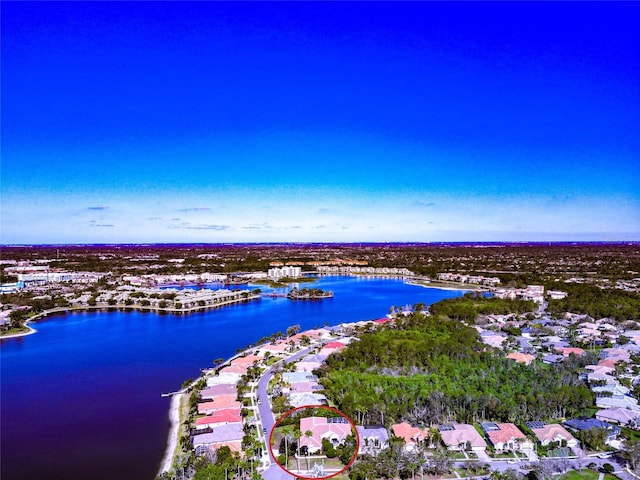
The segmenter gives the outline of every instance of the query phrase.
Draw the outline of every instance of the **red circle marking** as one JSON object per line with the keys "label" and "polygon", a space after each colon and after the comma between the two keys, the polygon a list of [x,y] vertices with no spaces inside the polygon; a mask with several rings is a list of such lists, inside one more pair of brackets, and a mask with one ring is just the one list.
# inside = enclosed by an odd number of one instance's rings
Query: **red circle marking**
{"label": "red circle marking", "polygon": [[[336,408],[324,405],[306,405],[304,406],[294,408],[282,414],[276,422],[269,433],[268,447],[272,458],[274,458],[277,465],[288,474],[300,479],[311,480],[330,478],[339,475],[348,469],[356,460],[360,446],[360,438],[355,424],[353,420],[345,414]],[[310,408],[314,409],[323,408],[337,413],[348,421],[351,426],[356,438],[356,447],[354,455],[347,465],[338,472],[322,477],[304,477],[293,473],[287,469],[277,461],[277,458],[274,454],[272,446],[272,439],[274,431],[278,426],[282,420],[297,411]]]}

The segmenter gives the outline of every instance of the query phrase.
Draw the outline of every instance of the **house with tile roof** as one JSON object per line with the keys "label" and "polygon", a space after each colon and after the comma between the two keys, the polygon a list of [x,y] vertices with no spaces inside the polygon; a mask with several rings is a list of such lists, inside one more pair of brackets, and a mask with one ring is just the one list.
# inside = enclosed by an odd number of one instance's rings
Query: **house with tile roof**
{"label": "house with tile roof", "polygon": [[608,397],[598,397],[596,400],[596,406],[600,408],[606,409],[611,408],[624,408],[639,412],[640,412],[640,406],[637,400],[630,396],[626,395],[620,398]]}
{"label": "house with tile roof", "polygon": [[391,425],[391,430],[394,436],[404,439],[405,445],[405,450],[412,451],[417,447],[428,439],[429,433],[427,429],[412,426],[404,421],[403,423]]}
{"label": "house with tile roof", "polygon": [[531,428],[538,441],[539,444],[543,446],[547,446],[551,443],[556,442],[560,445],[564,443],[571,448],[578,446],[579,442],[561,425],[557,424],[550,424],[539,427],[541,428]]}
{"label": "house with tile roof", "polygon": [[214,411],[231,408],[242,408],[242,404],[229,396],[222,396],[214,398],[216,400],[198,403],[198,413],[208,415],[214,412]]}
{"label": "house with tile roof", "polygon": [[604,422],[609,422],[620,425],[635,428],[640,425],[640,412],[624,408],[612,408],[600,410],[596,413],[595,418]]}
{"label": "house with tile roof", "polygon": [[249,366],[240,364],[231,364],[220,369],[219,372],[220,375],[229,374],[239,374],[240,376],[246,374],[250,365]]}
{"label": "house with tile roof", "polygon": [[327,399],[325,395],[317,393],[309,393],[295,394],[289,394],[289,402],[294,408],[305,406],[329,405]]}
{"label": "house with tile roof", "polygon": [[230,447],[234,451],[240,451],[242,440],[244,433],[242,424],[236,423],[224,425],[214,429],[213,432],[200,435],[193,435],[192,442],[194,448],[201,446],[209,447],[213,450],[225,445]]}
{"label": "house with tile roof", "polygon": [[203,389],[200,393],[200,397],[204,399],[212,399],[219,395],[237,395],[237,389],[235,385],[225,384],[214,385],[214,386]]}
{"label": "house with tile roof", "polygon": [[315,355],[309,355],[305,356],[302,360],[296,363],[296,371],[301,372],[311,372],[319,367],[323,364],[327,357],[327,355],[321,355],[317,354]]}
{"label": "house with tile roof", "polygon": [[235,373],[228,372],[226,373],[220,373],[217,375],[209,376],[206,381],[208,386],[212,386],[221,384],[225,384],[236,385],[241,378],[243,374]]}
{"label": "house with tile roof", "polygon": [[534,446],[532,442],[526,436],[514,423],[496,423],[497,430],[490,430],[485,432],[490,442],[496,450],[509,451],[524,451],[533,450]]}
{"label": "house with tile roof", "polygon": [[506,358],[511,359],[518,363],[523,363],[527,365],[528,365],[533,361],[536,359],[535,355],[528,354],[516,352],[512,353],[509,353],[506,357]]}
{"label": "house with tile roof", "polygon": [[443,444],[451,451],[461,451],[469,449],[474,452],[481,451],[485,451],[487,445],[485,441],[477,431],[474,426],[466,424],[454,424],[452,425],[445,425],[438,427]]}
{"label": "house with tile roof", "polygon": [[557,348],[558,352],[564,356],[567,357],[572,354],[578,356],[582,356],[586,353],[584,349],[575,347],[560,347],[562,348]]}
{"label": "house with tile roof", "polygon": [[253,366],[265,358],[257,355],[247,355],[245,356],[241,356],[233,359],[230,363],[232,365]]}
{"label": "house with tile roof", "polygon": [[[327,439],[335,446],[341,444],[352,432],[351,424],[343,417],[306,417],[301,419],[300,424],[300,429],[302,435],[299,441],[301,447],[306,447],[311,454],[320,452],[322,449],[322,440]],[[309,437],[306,435],[307,430],[313,434]]]}
{"label": "house with tile roof", "polygon": [[217,427],[223,425],[234,423],[242,423],[241,408],[228,408],[215,411],[208,415],[196,419],[195,424],[197,430]]}

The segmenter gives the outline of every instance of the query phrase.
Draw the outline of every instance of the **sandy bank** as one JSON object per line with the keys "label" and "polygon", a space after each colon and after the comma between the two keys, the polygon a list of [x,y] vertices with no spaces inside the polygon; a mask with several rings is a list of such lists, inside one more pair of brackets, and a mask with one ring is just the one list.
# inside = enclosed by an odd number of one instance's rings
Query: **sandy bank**
{"label": "sandy bank", "polygon": [[178,440],[178,430],[180,426],[180,407],[182,399],[185,394],[178,394],[172,396],[169,414],[171,424],[166,452],[160,466],[159,474],[169,471],[171,468],[173,463],[174,453],[176,449]]}

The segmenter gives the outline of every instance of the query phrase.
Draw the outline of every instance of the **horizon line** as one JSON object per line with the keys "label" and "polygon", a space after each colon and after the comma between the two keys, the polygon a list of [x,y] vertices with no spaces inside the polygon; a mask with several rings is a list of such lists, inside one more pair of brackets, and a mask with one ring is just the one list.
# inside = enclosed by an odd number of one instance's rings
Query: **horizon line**
{"label": "horizon line", "polygon": [[238,245],[242,246],[259,245],[275,246],[280,245],[325,245],[564,245],[571,244],[592,245],[596,244],[601,245],[636,244],[640,245],[640,240],[561,240],[547,241],[541,240],[529,241],[525,240],[519,241],[512,240],[508,241],[476,241],[470,240],[468,241],[343,241],[317,241],[263,242],[119,242],[97,243],[28,243],[0,244],[0,248],[38,247],[109,246],[223,246]]}

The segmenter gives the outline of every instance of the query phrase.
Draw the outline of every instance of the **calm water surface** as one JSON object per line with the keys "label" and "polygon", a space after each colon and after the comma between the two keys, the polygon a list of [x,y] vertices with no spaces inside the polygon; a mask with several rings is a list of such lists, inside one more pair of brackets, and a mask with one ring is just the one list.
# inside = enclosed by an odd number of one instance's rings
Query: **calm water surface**
{"label": "calm water surface", "polygon": [[0,417],[1,478],[5,480],[22,479],[83,479],[153,480],[165,451],[170,424],[168,417],[170,398],[161,398],[160,393],[177,390],[185,379],[198,377],[201,368],[210,367],[215,358],[232,356],[237,349],[298,323],[303,330],[323,325],[381,318],[391,307],[421,302],[430,304],[442,299],[463,295],[463,291],[436,290],[407,284],[399,280],[340,277],[323,277],[311,286],[334,291],[335,298],[316,302],[293,302],[283,298],[270,298],[182,316],[135,312],[106,312],[94,311],[54,316],[35,324],[38,333],[24,338],[1,340]]}

